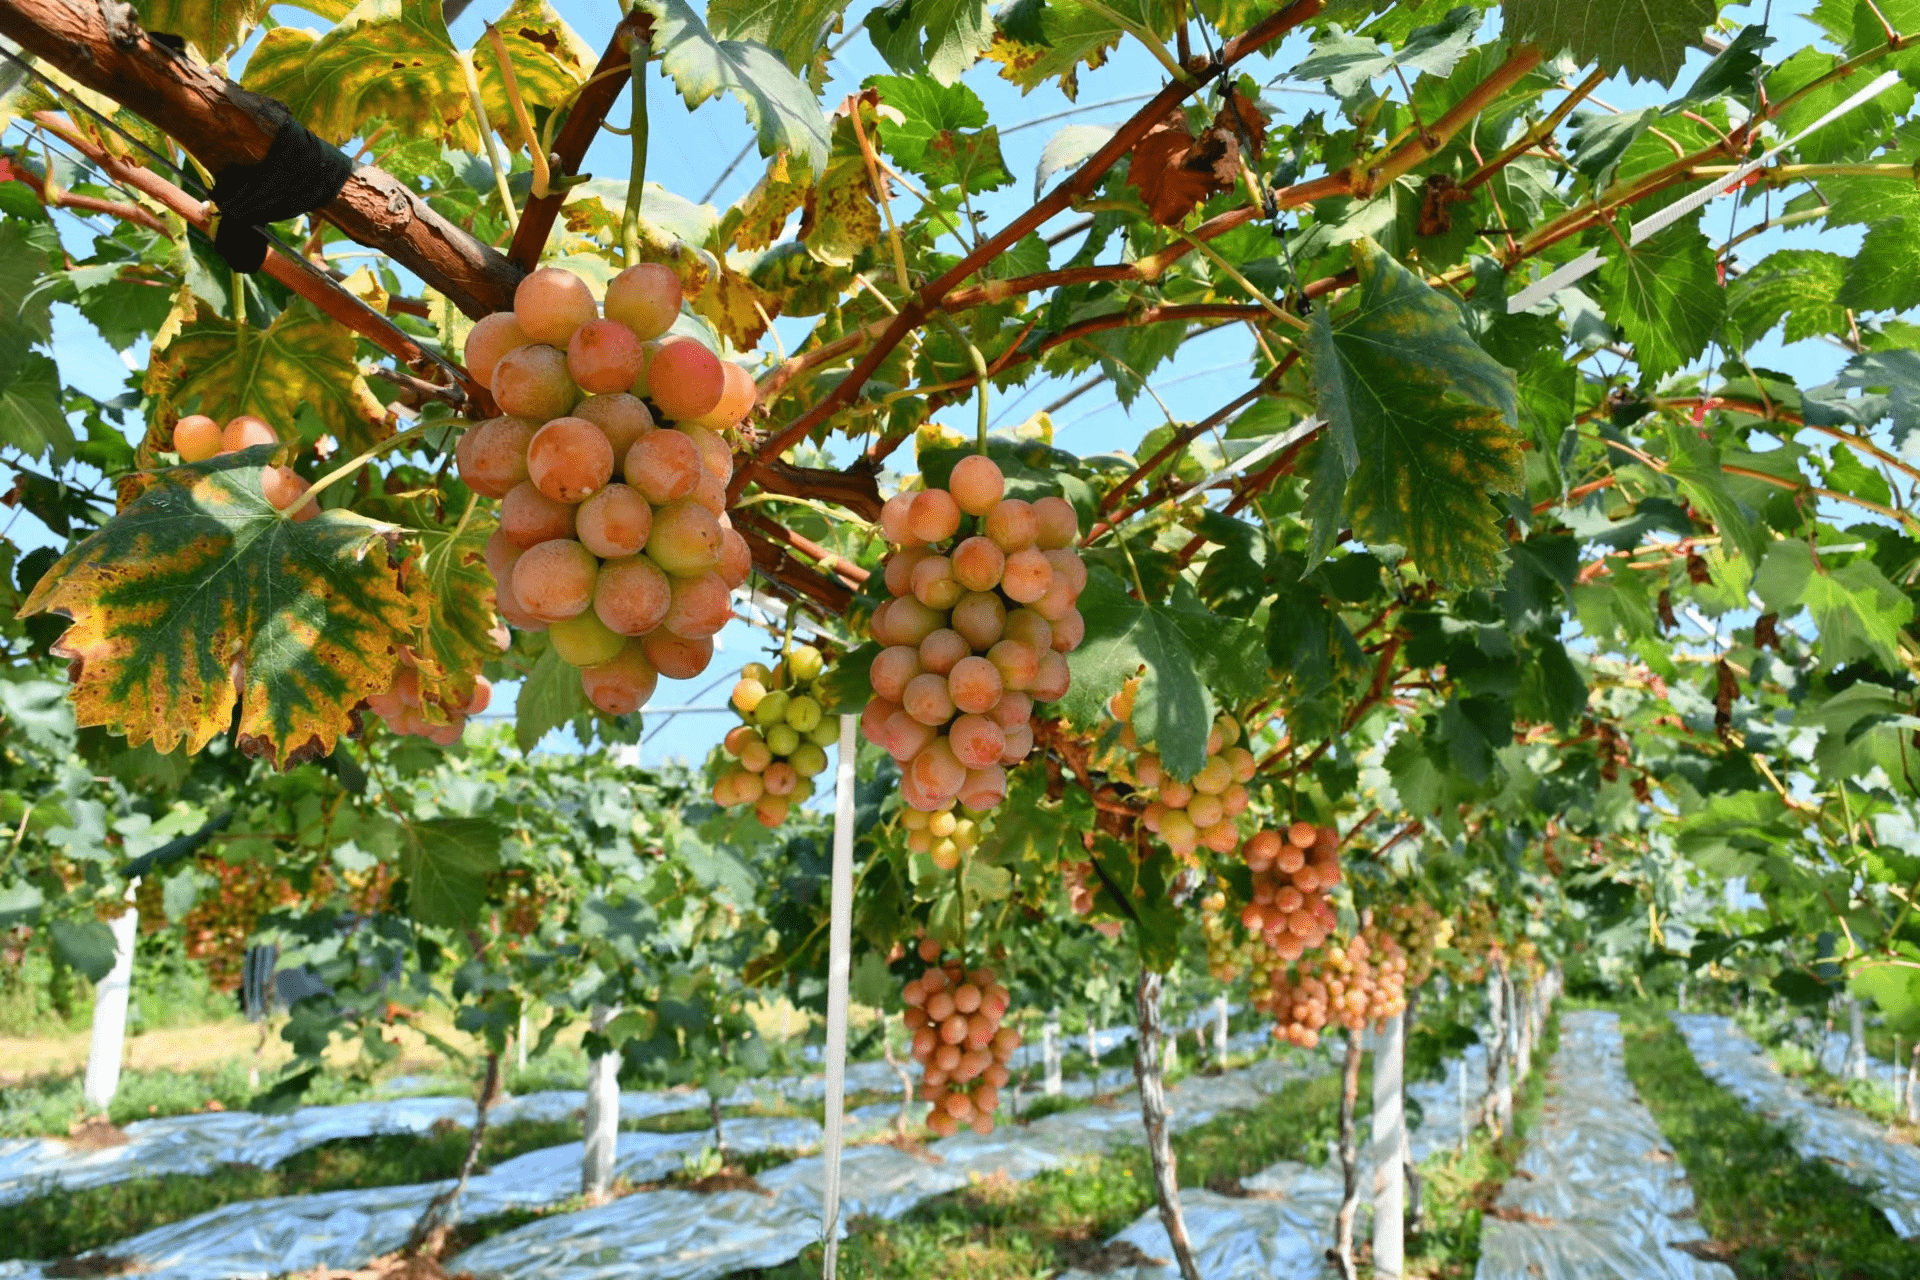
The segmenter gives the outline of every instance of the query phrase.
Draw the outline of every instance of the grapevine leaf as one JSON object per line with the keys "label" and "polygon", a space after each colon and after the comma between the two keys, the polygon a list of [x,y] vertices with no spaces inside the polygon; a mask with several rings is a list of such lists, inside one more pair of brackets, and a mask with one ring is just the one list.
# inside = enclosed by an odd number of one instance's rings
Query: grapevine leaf
{"label": "grapevine leaf", "polygon": [[1324,307],[1316,310],[1309,339],[1319,411],[1329,426],[1308,495],[1319,562],[1344,511],[1362,541],[1402,545],[1425,572],[1448,582],[1485,582],[1497,576],[1505,543],[1488,494],[1519,491],[1522,481],[1515,376],[1476,345],[1455,307],[1368,239],[1352,246],[1359,278],[1358,305],[1335,321]]}
{"label": "grapevine leaf", "polygon": [[1377,77],[1399,67],[1445,76],[1471,46],[1484,15],[1474,6],[1461,6],[1450,11],[1440,22],[1414,29],[1398,47],[1384,50],[1371,37],[1334,32],[1316,42],[1309,56],[1289,74],[1297,80],[1327,80],[1336,96],[1346,99]]}
{"label": "grapevine leaf", "polygon": [[[1807,91],[1780,111],[1777,123],[1785,136],[1796,137],[1840,106],[1860,88],[1858,82],[1846,75],[1814,87],[1814,82],[1833,71],[1844,59],[1806,47],[1784,61],[1768,76],[1765,85],[1768,99],[1779,103],[1803,90]],[[1851,159],[1870,154],[1914,104],[1914,89],[1898,83],[1795,142],[1794,149],[1804,161],[1822,163]]]}
{"label": "grapevine leaf", "polygon": [[167,423],[195,410],[223,421],[243,413],[256,414],[285,435],[305,408],[350,452],[357,452],[389,434],[382,407],[369,389],[355,362],[355,336],[302,301],[282,312],[265,331],[249,327],[242,334],[229,319],[197,315],[165,348],[152,354],[145,390],[155,401],[157,421]]}
{"label": "grapevine leaf", "polygon": [[715,0],[707,6],[707,20],[714,34],[724,39],[757,41],[775,51],[796,74],[804,74],[821,50],[826,36],[845,7],[845,0]]}
{"label": "grapevine leaf", "polygon": [[1855,558],[1836,570],[1816,561],[1810,547],[1803,541],[1789,539],[1773,543],[1755,576],[1754,589],[1769,610],[1786,615],[1805,607],[1819,628],[1821,657],[1837,666],[1856,661],[1874,660],[1893,673],[1904,670],[1899,653],[1900,631],[1913,619],[1914,605],[1869,559]]}
{"label": "grapevine leaf", "polygon": [[1575,114],[1569,139],[1575,170],[1585,176],[1596,190],[1603,189],[1611,182],[1613,171],[1631,146],[1658,119],[1658,109],[1650,107],[1633,111],[1617,112],[1580,112]]}
{"label": "grapevine leaf", "polygon": [[1696,226],[1681,222],[1624,251],[1613,245],[1597,277],[1608,309],[1633,344],[1636,361],[1647,378],[1656,380],[1676,371],[1703,352],[1720,324],[1724,302],[1713,248]]}
{"label": "grapevine leaf", "polygon": [[1731,548],[1737,549],[1752,564],[1759,564],[1766,551],[1759,514],[1737,499],[1729,488],[1717,449],[1692,429],[1671,428],[1669,432],[1670,455],[1665,474],[1679,485],[1695,508],[1711,520]]}
{"label": "grapevine leaf", "polygon": [[408,914],[419,923],[450,928],[471,925],[486,902],[488,877],[499,868],[500,830],[488,821],[472,818],[438,818],[405,824],[399,852],[401,874],[406,878]]}
{"label": "grapevine leaf", "polygon": [[1169,872],[1174,871],[1172,855],[1157,845],[1142,851],[1133,850],[1106,836],[1099,837],[1092,852],[1099,873],[1091,882],[1095,887],[1093,915],[1129,921],[1136,926],[1135,940],[1143,966],[1161,972],[1168,970],[1178,960],[1181,917],[1169,889]]}
{"label": "grapevine leaf", "polygon": [[1108,142],[1116,132],[1115,126],[1091,124],[1066,125],[1051,138],[1043,149],[1035,171],[1034,198],[1039,200],[1049,178],[1055,174],[1076,168]]}
{"label": "grapevine leaf", "polygon": [[1835,310],[1851,309],[1857,311],[1904,310],[1920,305],[1920,218],[1878,222],[1869,228],[1860,246],[1847,265],[1845,280],[1835,299]]}
{"label": "grapevine leaf", "polygon": [[[514,72],[516,87],[529,108],[556,110],[567,104],[597,63],[598,53],[576,33],[545,0],[516,0],[495,22]],[[484,36],[469,53],[491,125],[512,141],[520,141],[496,53]],[[464,92],[464,73],[455,66]]]}
{"label": "grapevine leaf", "polygon": [[100,725],[165,754],[184,742],[195,752],[234,724],[242,744],[259,747],[279,764],[328,752],[351,725],[347,709],[392,684],[397,644],[416,624],[413,604],[401,590],[386,551],[399,529],[337,509],[296,524],[271,506],[261,493],[261,471],[272,449],[263,447],[165,471],[122,514],[61,558],[36,585],[21,613],[64,612],[72,621],[56,651],[74,660],[73,697],[78,725]]}
{"label": "grapevine leaf", "polygon": [[987,110],[971,89],[959,84],[943,86],[918,77],[875,76],[865,83],[880,92],[882,103],[900,114],[900,120],[882,116],[879,127],[882,145],[903,167],[940,187],[960,187],[969,194],[991,190],[1012,180],[1001,154],[998,130],[987,125]]}
{"label": "grapevine leaf", "polygon": [[1090,5],[1071,0],[1017,0],[998,15],[998,25],[986,57],[1001,64],[1001,76],[1020,87],[1025,94],[1049,79],[1056,79],[1068,100],[1077,100],[1077,75],[1081,65],[1097,70],[1126,33],[1119,19],[1135,22],[1144,30],[1157,26],[1157,0],[1115,0],[1114,5]]}
{"label": "grapevine leaf", "polygon": [[882,646],[870,641],[845,654],[831,665],[817,686],[817,694],[827,714],[858,714],[873,696],[870,675],[871,661],[880,653]]}
{"label": "grapevine leaf", "polygon": [[1214,700],[1199,674],[1200,665],[1187,631],[1197,620],[1176,617],[1177,609],[1133,600],[1117,576],[1095,568],[1078,604],[1087,627],[1084,641],[1068,658],[1073,681],[1062,707],[1070,722],[1085,726],[1099,721],[1111,696],[1144,665],[1146,671],[1136,696],[1132,724],[1141,742],[1153,744],[1174,777],[1189,778],[1205,764],[1207,738],[1214,719]]}
{"label": "grapevine leaf", "polygon": [[1747,101],[1752,96],[1755,72],[1762,66],[1761,50],[1774,43],[1764,24],[1752,24],[1744,27],[1713,59],[1681,97],[1680,101],[1703,102],[1724,93]]}
{"label": "grapevine leaf", "polygon": [[405,574],[419,611],[419,626],[412,647],[418,669],[423,710],[433,704],[447,711],[460,711],[472,700],[476,676],[486,662],[500,655],[500,647],[489,634],[498,626],[492,576],[485,561],[485,547],[493,521],[475,517],[451,530],[428,530],[419,535],[422,549]]}
{"label": "grapevine leaf", "polygon": [[55,360],[38,352],[26,352],[8,376],[0,376],[0,443],[14,447],[26,458],[35,459],[45,455],[57,464],[63,464],[71,457],[76,443],[72,428],[61,408],[61,384]]}
{"label": "grapevine leaf", "polygon": [[179,36],[195,47],[208,60],[218,60],[227,55],[270,6],[272,0],[135,0],[134,8],[142,27],[149,31]]}
{"label": "grapevine leaf", "polygon": [[49,930],[54,953],[67,965],[95,983],[104,979],[113,967],[117,950],[114,937],[108,925],[96,919],[81,921],[57,920],[51,923]]}
{"label": "grapevine leaf", "polygon": [[1835,300],[1848,270],[1848,261],[1838,255],[1818,250],[1788,249],[1774,252],[1743,274],[1730,286],[1728,298],[1729,319],[1744,345],[1751,345],[1785,319],[1784,339],[1791,342],[1824,334],[1843,334],[1846,326],[1845,308]]}
{"label": "grapevine leaf", "polygon": [[1653,79],[1670,85],[1681,69],[1688,48],[1699,45],[1703,31],[1717,19],[1716,0],[1677,0],[1664,4],[1620,4],[1602,0],[1508,0],[1503,7],[1505,18],[1504,34],[1509,40],[1530,40],[1553,52],[1568,50],[1579,64],[1597,62],[1608,72],[1625,70],[1632,80]]}
{"label": "grapevine leaf", "polygon": [[252,91],[281,100],[302,124],[337,146],[360,134],[364,123],[383,116],[406,120],[449,139],[471,138],[470,106],[459,55],[449,36],[439,0],[363,0],[331,30],[316,39],[310,32],[286,25],[268,32],[248,59],[243,84]]}
{"label": "grapevine leaf", "polygon": [[654,17],[654,47],[688,107],[696,107],[725,91],[741,102],[751,123],[756,127],[761,155],[771,157],[782,152],[802,159],[815,174],[823,171],[832,145],[828,125],[814,96],[772,50],[757,42],[717,39],[685,0],[640,0],[641,6]]}
{"label": "grapevine leaf", "polygon": [[926,71],[942,84],[954,84],[987,50],[995,37],[991,6],[986,0],[900,0],[874,7],[864,22],[875,47],[893,69],[907,75]]}
{"label": "grapevine leaf", "polygon": [[549,647],[541,653],[532,670],[523,681],[516,702],[515,738],[521,750],[529,753],[551,731],[592,712],[578,671],[564,661]]}

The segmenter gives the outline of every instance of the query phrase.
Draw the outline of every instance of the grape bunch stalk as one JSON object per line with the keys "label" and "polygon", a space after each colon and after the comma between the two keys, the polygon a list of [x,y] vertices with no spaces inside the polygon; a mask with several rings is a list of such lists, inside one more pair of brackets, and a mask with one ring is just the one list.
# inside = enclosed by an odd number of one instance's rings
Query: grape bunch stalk
{"label": "grape bunch stalk", "polygon": [[724,434],[752,412],[757,392],[749,372],[688,337],[665,336],[683,302],[678,278],[657,263],[621,271],[606,287],[604,317],[585,281],[560,268],[539,268],[519,282],[512,311],[486,316],[470,332],[465,348],[469,370],[489,385],[503,414],[467,429],[455,449],[461,478],[474,492],[500,500],[499,525],[485,549],[502,616],[521,631],[546,632],[555,654],[581,671],[582,687],[594,705],[609,716],[634,712],[649,700],[660,676],[689,679],[707,668],[715,636],[732,616],[731,593],[751,572],[750,552],[725,510],[733,456]]}
{"label": "grape bunch stalk", "polygon": [[1071,680],[1065,655],[1077,648],[1086,630],[1076,604],[1088,574],[1077,551],[1078,521],[1071,504],[1054,495],[1031,502],[1005,496],[1005,476],[989,457],[971,454],[955,465],[947,488],[930,487],[889,498],[880,516],[885,537],[898,548],[886,560],[884,579],[891,597],[874,611],[869,632],[885,648],[871,661],[870,680],[874,693],[862,716],[863,732],[901,766],[900,794],[911,808],[930,813],[950,810],[957,803],[976,814],[992,809],[1006,797],[1006,768],[1026,758],[1033,746],[1032,707],[1064,697]]}
{"label": "grape bunch stalk", "polygon": [[917,953],[929,966],[921,977],[908,981],[903,988],[904,1022],[912,1036],[912,1055],[922,1066],[921,1098],[932,1105],[926,1123],[937,1136],[952,1136],[964,1122],[981,1135],[991,1134],[1002,1088],[1010,1081],[1009,1060],[1022,1039],[1016,1028],[1002,1026],[1011,995],[988,968],[968,970],[957,960],[941,963],[942,946],[932,939],[922,939]]}
{"label": "grape bunch stalk", "polygon": [[744,722],[726,734],[722,747],[731,762],[722,768],[711,789],[714,802],[726,809],[751,805],[759,821],[770,829],[785,821],[792,805],[802,803],[814,794],[813,779],[827,768],[825,749],[838,741],[838,722],[825,714],[818,684],[826,665],[819,648],[803,644],[794,646],[771,667],[758,662],[745,664],[730,700]]}

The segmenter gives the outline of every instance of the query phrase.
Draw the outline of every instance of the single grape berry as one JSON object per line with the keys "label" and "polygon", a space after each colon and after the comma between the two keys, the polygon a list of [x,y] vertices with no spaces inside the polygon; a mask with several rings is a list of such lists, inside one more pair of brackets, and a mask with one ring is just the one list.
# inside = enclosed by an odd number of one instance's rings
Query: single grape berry
{"label": "single grape berry", "polygon": [[563,349],[576,330],[596,316],[598,309],[586,283],[565,269],[542,266],[522,278],[515,290],[514,315],[521,329],[535,342]]}
{"label": "single grape berry", "polygon": [[608,318],[626,326],[641,340],[655,339],[667,332],[680,311],[683,298],[680,282],[671,269],[661,264],[641,263],[623,270],[608,283],[605,302],[605,313]]}
{"label": "single grape berry", "polygon": [[199,462],[216,456],[223,449],[223,433],[219,424],[206,415],[194,414],[180,418],[173,429],[172,440],[175,451],[184,462]]}

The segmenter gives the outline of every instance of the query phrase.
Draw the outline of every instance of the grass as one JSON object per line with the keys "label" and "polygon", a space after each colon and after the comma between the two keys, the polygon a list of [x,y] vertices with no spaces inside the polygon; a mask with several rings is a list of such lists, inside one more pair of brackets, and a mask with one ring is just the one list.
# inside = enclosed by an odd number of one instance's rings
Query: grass
{"label": "grass", "polygon": [[1860,1189],[1824,1163],[1799,1157],[1786,1131],[1755,1114],[1702,1073],[1679,1033],[1659,1011],[1638,1007],[1623,1013],[1627,1073],[1686,1169],[1717,1260],[1728,1263],[1743,1280],[1887,1280],[1920,1275],[1920,1243],[1902,1241]]}
{"label": "grass", "polygon": [[[124,1070],[107,1116],[121,1126],[136,1120],[214,1110],[243,1110],[262,1089],[248,1083],[249,1063],[235,1061],[211,1070]],[[67,1135],[74,1124],[95,1110],[83,1101],[83,1072],[44,1078],[16,1086],[0,1088],[0,1138]],[[304,1105],[331,1104],[382,1096],[373,1085],[322,1071],[302,1101]],[[271,1075],[265,1075],[262,1084],[271,1084]]]}
{"label": "grass", "polygon": [[[1021,1182],[1002,1177],[976,1180],[969,1187],[928,1200],[895,1221],[855,1219],[839,1253],[839,1274],[849,1280],[911,1277],[924,1280],[1035,1280],[1100,1257],[1105,1239],[1125,1227],[1154,1204],[1149,1163],[1144,1147],[1133,1147],[1080,1161]],[[1221,1117],[1174,1137],[1181,1183],[1237,1191],[1238,1180],[1284,1158],[1319,1164],[1337,1130],[1339,1079],[1323,1075],[1293,1087],[1250,1110]],[[820,1274],[818,1246],[785,1266],[737,1273],[729,1280],[798,1280]]]}

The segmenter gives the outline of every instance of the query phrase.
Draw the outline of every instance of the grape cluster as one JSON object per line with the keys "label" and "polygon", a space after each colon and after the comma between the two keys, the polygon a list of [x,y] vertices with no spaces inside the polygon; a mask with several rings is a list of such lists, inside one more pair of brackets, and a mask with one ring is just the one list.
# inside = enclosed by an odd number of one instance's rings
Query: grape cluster
{"label": "grape cluster", "polygon": [[1320,1032],[1331,1020],[1355,1032],[1405,1010],[1404,987],[1407,958],[1390,935],[1371,927],[1342,944],[1336,943],[1312,960],[1299,963],[1290,976],[1285,968],[1274,971],[1267,991],[1256,994],[1253,1004],[1279,1020],[1275,1035],[1305,1049],[1317,1045]]}
{"label": "grape cluster", "polygon": [[[749,373],[688,337],[662,337],[679,311],[682,291],[671,270],[645,263],[619,273],[607,286],[604,318],[585,282],[559,268],[539,268],[519,282],[512,311],[485,316],[472,330],[464,347],[470,372],[489,385],[503,414],[467,429],[455,450],[462,480],[478,494],[501,499],[500,525],[486,546],[501,614],[522,631],[546,631],[556,654],[580,670],[587,697],[609,716],[634,712],[650,698],[660,675],[689,679],[708,666],[714,636],[732,616],[730,594],[751,571],[750,551],[725,512],[733,455],[721,433],[745,420],[757,393]],[[655,412],[675,425],[656,427]]]}
{"label": "grape cluster", "polygon": [[912,809],[938,813],[958,803],[975,813],[993,808],[1006,797],[1006,767],[1024,759],[1033,747],[1032,706],[1062,698],[1071,682],[1065,655],[1079,645],[1086,627],[1075,605],[1088,573],[1074,546],[1079,533],[1072,505],[1057,496],[1030,502],[1004,496],[1004,476],[992,459],[974,454],[956,463],[947,487],[900,493],[884,504],[883,533],[899,549],[887,558],[884,577],[891,597],[874,612],[869,631],[884,648],[870,666],[873,695],[862,716],[864,734],[901,764],[901,795]]}
{"label": "grape cluster", "polygon": [[1251,802],[1246,783],[1253,778],[1257,764],[1251,753],[1237,744],[1241,727],[1231,715],[1218,715],[1208,737],[1205,763],[1189,781],[1170,776],[1157,752],[1142,747],[1130,723],[1140,682],[1136,676],[1109,700],[1109,712],[1120,725],[1118,743],[1123,752],[1138,752],[1129,760],[1125,754],[1110,758],[1109,769],[1116,777],[1153,794],[1141,820],[1178,855],[1192,855],[1201,846],[1223,854],[1233,852],[1241,842],[1237,820]]}
{"label": "grape cluster", "polygon": [[1337,831],[1329,827],[1318,827],[1306,822],[1295,822],[1284,835],[1268,828],[1248,839],[1242,852],[1253,879],[1253,899],[1242,908],[1239,919],[1246,928],[1262,935],[1268,947],[1282,960],[1291,961],[1320,946],[1336,925],[1335,913],[1325,894],[1340,878]]}
{"label": "grape cluster", "polygon": [[1454,932],[1454,922],[1424,898],[1392,904],[1386,910],[1380,926],[1395,939],[1407,958],[1406,976],[1407,985],[1416,988],[1423,986],[1435,970],[1438,950],[1450,945]]}
{"label": "grape cluster", "polygon": [[[172,444],[182,462],[200,462],[260,445],[280,446],[281,442],[274,428],[260,417],[244,414],[234,417],[223,427],[213,418],[198,413],[181,417],[172,430]],[[290,513],[291,520],[302,523],[320,514],[316,503],[300,501],[312,484],[288,466],[268,464],[262,467],[261,482],[263,496],[276,509]]]}
{"label": "grape cluster", "polygon": [[771,829],[785,820],[792,805],[806,801],[814,792],[813,779],[827,768],[826,748],[838,741],[837,723],[824,713],[816,685],[825,667],[823,655],[813,645],[796,645],[771,668],[759,662],[745,665],[730,700],[745,722],[728,733],[722,745],[732,762],[724,767],[711,790],[715,803],[727,808],[752,805],[759,822]]}
{"label": "grape cluster", "polygon": [[491,684],[484,676],[474,675],[474,692],[467,701],[455,710],[440,706],[436,710],[446,718],[438,723],[430,717],[420,680],[420,673],[410,651],[403,647],[400,651],[400,662],[391,688],[367,698],[368,708],[380,717],[388,730],[396,734],[425,737],[441,746],[450,746],[461,738],[468,718],[484,711],[491,702]]}
{"label": "grape cluster", "polygon": [[942,949],[933,939],[922,940],[918,955],[930,965],[922,976],[904,984],[905,1023],[912,1036],[912,1055],[923,1067],[921,1098],[932,1105],[926,1123],[939,1136],[952,1136],[964,1122],[981,1135],[992,1133],[1001,1088],[1011,1079],[1007,1063],[1022,1039],[1016,1029],[1002,1026],[1011,995],[989,969],[966,970],[958,961],[940,964]]}
{"label": "grape cluster", "polygon": [[962,854],[976,846],[981,838],[980,824],[972,818],[956,814],[949,808],[931,813],[909,807],[901,812],[901,824],[907,831],[906,841],[909,851],[927,853],[934,865],[942,871],[953,871],[958,865]]}

